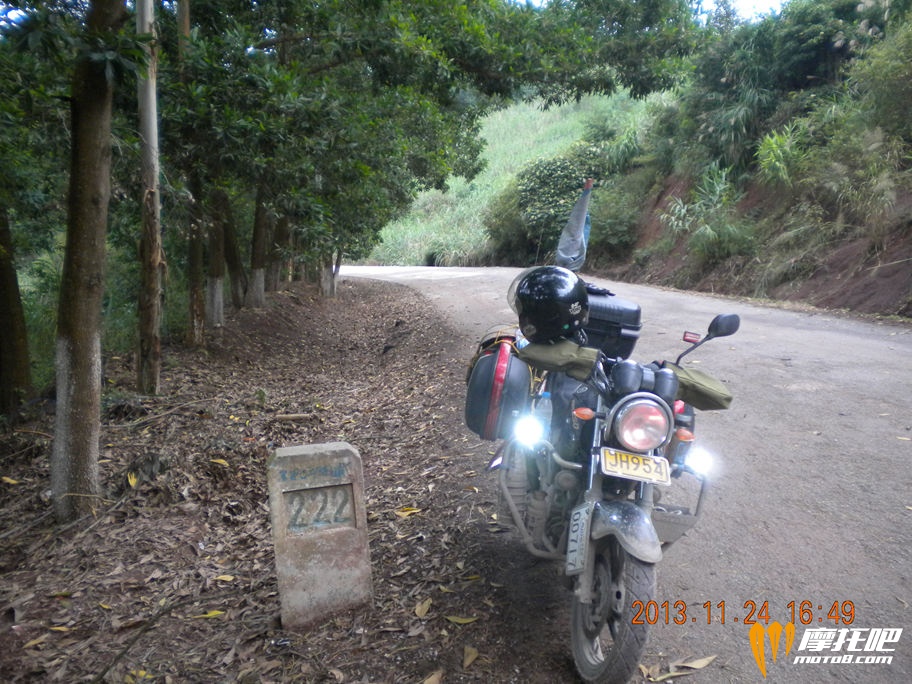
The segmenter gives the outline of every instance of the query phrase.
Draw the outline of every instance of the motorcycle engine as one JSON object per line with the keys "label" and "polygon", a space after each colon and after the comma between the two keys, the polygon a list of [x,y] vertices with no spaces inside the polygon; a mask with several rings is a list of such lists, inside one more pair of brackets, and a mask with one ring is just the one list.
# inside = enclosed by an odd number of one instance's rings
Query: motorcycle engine
{"label": "motorcycle engine", "polygon": [[522,449],[511,449],[504,457],[499,515],[524,527],[538,548],[554,552],[563,544],[566,523],[570,510],[576,501],[582,483],[578,472],[570,469],[557,469],[546,453],[534,454]]}

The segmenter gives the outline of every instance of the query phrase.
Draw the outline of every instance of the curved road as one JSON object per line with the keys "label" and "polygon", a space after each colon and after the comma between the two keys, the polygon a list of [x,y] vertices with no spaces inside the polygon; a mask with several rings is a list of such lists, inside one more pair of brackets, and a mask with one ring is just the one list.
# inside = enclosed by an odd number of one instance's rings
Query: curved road
{"label": "curved road", "polygon": [[[684,346],[680,334],[686,329],[702,332],[714,314],[727,311],[741,315],[741,330],[733,337],[713,341],[687,357],[728,384],[735,397],[731,410],[699,414],[697,438],[717,456],[711,493],[698,526],[668,550],[659,568],[659,604],[649,653],[686,661],[716,655],[715,663],[685,679],[689,682],[912,682],[912,371],[912,324],[859,319],[819,310],[776,307],[727,298],[590,279],[643,307],[643,329],[634,357],[642,361],[675,357]],[[518,268],[344,267],[341,276],[375,278],[406,284],[427,296],[466,336],[466,358],[474,352],[473,342],[491,325],[515,320],[504,295]],[[752,654],[745,624],[752,607],[767,608],[769,621],[790,622],[793,610],[799,623],[790,655],[784,658],[784,637],[775,664],[767,641],[765,680]],[[893,656],[890,664],[832,662],[847,657]],[[810,656],[812,661],[795,663],[795,656]]]}

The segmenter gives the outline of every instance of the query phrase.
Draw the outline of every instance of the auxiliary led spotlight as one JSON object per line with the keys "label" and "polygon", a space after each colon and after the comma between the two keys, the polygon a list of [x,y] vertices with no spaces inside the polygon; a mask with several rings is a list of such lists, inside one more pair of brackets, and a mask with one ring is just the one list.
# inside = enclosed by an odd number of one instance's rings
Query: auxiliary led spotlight
{"label": "auxiliary led spotlight", "polygon": [[713,468],[714,460],[710,452],[704,448],[693,446],[688,452],[685,458],[685,466],[696,475],[705,477],[709,475]]}
{"label": "auxiliary led spotlight", "polygon": [[541,422],[535,417],[530,415],[526,415],[517,420],[514,429],[514,436],[521,444],[527,447],[533,447],[543,439],[545,434],[545,429]]}

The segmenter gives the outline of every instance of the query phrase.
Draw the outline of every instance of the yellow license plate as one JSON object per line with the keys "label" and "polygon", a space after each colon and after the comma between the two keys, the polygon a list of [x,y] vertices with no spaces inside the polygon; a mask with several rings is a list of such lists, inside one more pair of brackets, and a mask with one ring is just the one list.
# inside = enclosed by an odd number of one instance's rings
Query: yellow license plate
{"label": "yellow license plate", "polygon": [[603,474],[646,482],[660,484],[670,484],[670,473],[668,461],[663,457],[654,457],[635,454],[608,448],[602,448],[601,461]]}

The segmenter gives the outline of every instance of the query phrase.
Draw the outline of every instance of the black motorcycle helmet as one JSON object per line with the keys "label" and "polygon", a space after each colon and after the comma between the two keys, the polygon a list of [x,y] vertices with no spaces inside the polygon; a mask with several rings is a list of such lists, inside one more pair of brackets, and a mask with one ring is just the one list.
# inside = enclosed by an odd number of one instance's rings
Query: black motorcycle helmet
{"label": "black motorcycle helmet", "polygon": [[524,336],[531,342],[547,342],[563,337],[571,337],[587,323],[589,312],[588,294],[585,283],[573,272],[565,268],[554,266],[539,266],[521,273],[510,288],[509,303],[519,318],[519,326]]}

